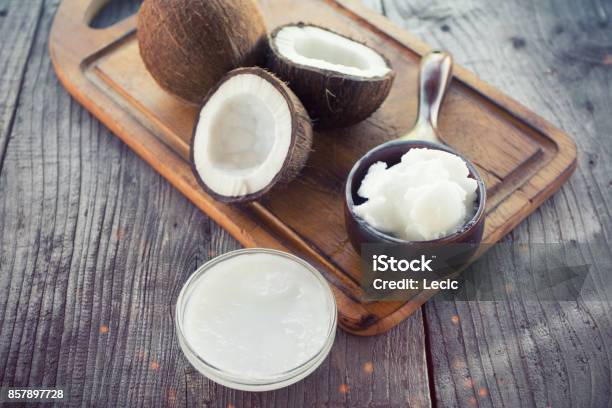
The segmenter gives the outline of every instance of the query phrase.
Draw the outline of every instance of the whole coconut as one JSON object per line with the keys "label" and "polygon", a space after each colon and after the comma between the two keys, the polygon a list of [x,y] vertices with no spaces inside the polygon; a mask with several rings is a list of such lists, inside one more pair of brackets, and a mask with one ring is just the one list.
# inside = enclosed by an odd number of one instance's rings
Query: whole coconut
{"label": "whole coconut", "polygon": [[267,32],[262,14],[255,0],[145,0],[139,11],[137,36],[142,58],[149,72],[162,88],[193,104],[200,104],[207,93],[226,73],[237,67],[258,65],[263,62]]}

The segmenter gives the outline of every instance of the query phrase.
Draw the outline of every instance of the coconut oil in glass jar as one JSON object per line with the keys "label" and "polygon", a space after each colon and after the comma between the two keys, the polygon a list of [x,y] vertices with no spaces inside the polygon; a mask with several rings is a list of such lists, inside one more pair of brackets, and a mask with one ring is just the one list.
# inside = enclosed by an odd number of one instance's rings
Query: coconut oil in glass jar
{"label": "coconut oil in glass jar", "polygon": [[316,369],[329,353],[334,340],[337,322],[336,304],[329,285],[317,270],[300,258],[278,251],[263,249],[246,249],[228,253],[212,260],[197,270],[186,283],[179,296],[176,309],[176,324],[181,348],[194,367],[213,381],[232,388],[250,391],[264,391],[284,387],[300,380]]}

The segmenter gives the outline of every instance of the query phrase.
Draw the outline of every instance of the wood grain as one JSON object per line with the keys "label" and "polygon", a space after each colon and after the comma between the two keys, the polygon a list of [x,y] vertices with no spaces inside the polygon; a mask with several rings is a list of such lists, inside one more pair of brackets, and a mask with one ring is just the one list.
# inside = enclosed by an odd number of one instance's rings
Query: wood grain
{"label": "wood grain", "polygon": [[[353,127],[317,135],[311,156],[299,179],[281,191],[275,191],[256,203],[243,207],[224,205],[204,193],[195,180],[188,162],[188,148],[196,112],[194,108],[161,89],[147,71],[139,55],[134,19],[128,19],[101,31],[92,30],[76,17],[90,9],[86,0],[63,0],[50,35],[50,48],[53,63],[60,80],[71,94],[185,195],[223,226],[245,246],[269,247],[290,251],[306,258],[321,268],[333,286],[338,305],[340,326],[354,334],[373,335],[389,329],[416,310],[433,292],[421,291],[407,302],[365,302],[358,283],[360,276],[360,258],[349,243],[343,219],[344,182],[353,164],[371,148],[406,133],[416,114],[416,87],[420,57],[428,48],[409,34],[352,2],[340,0],[266,0],[261,4],[269,27],[300,19],[305,15],[330,28],[374,45],[389,57],[397,73],[390,97],[371,118]],[[487,216],[484,240],[490,243],[496,242],[533,211],[569,177],[575,166],[575,145],[567,135],[460,67],[456,67],[440,124],[443,140],[477,164],[489,182]],[[477,135],[486,135],[487,143],[478,143]]]}
{"label": "wood grain", "polygon": [[[163,296],[177,293],[190,271],[210,256],[240,246],[228,234],[199,211],[64,92],[52,72],[45,44],[57,1],[0,1],[0,31],[13,36],[0,51],[0,65],[13,67],[0,80],[0,98],[11,95],[0,107],[7,158],[0,170],[0,385],[71,385],[73,406],[340,406],[429,406],[428,375],[434,384],[433,401],[438,406],[545,406],[549,396],[553,407],[610,407],[610,353],[612,318],[605,292],[593,294],[601,301],[576,305],[531,305],[518,299],[496,304],[430,302],[425,306],[430,373],[426,371],[423,332],[420,311],[387,333],[371,338],[358,338],[339,331],[330,359],[308,379],[276,393],[254,394],[234,392],[206,380],[190,367],[178,351],[171,324],[171,305]],[[397,0],[368,2],[433,45],[451,50],[459,62],[571,133],[578,143],[581,165],[569,185],[542,206],[506,239],[519,242],[609,242],[612,234],[610,140],[612,133],[611,71],[605,62],[610,49],[610,26],[601,15],[611,14],[610,4],[599,0],[586,3],[566,1],[523,2]],[[99,26],[109,26],[112,19],[134,9],[135,0],[116,1]]]}
{"label": "wood grain", "polygon": [[[610,208],[612,202],[611,173],[612,118],[610,114],[612,89],[612,70],[605,62],[608,55],[612,55],[612,4],[608,2],[576,3],[568,1],[515,2],[459,1],[385,1],[383,6],[390,18],[433,44],[453,51],[456,59],[485,79],[540,113],[576,137],[581,164],[569,184],[518,227],[505,241],[532,243],[576,242],[597,248],[610,242],[612,222]],[[440,406],[546,407],[611,407],[612,403],[610,393],[612,357],[612,312],[607,294],[601,290],[589,294],[593,302],[536,302],[519,292],[500,302],[462,302],[434,301],[427,303],[424,309],[435,390],[435,399]],[[520,253],[508,253],[495,249],[488,256],[494,271],[496,260],[520,257]],[[594,282],[607,282],[603,271],[592,270]],[[594,254],[587,253],[582,261],[586,264],[595,263]],[[519,271],[517,279],[526,279],[525,273]]]}
{"label": "wood grain", "polygon": [[16,103],[20,91],[25,69],[25,63],[29,55],[33,38],[41,13],[43,0],[22,1],[19,7],[11,6],[9,0],[0,1],[0,36],[3,40],[3,45],[0,51],[0,71],[2,75],[0,79],[0,88],[2,92],[0,96],[0,106],[3,107],[0,113],[0,170],[2,169],[3,159],[13,123]]}
{"label": "wood grain", "polygon": [[29,61],[22,63],[25,74],[18,102],[9,107],[17,112],[0,181],[0,386],[66,386],[70,406],[157,407],[207,406],[211,407],[244,406],[405,406],[426,407],[430,405],[423,330],[420,311],[384,337],[362,339],[339,331],[329,359],[311,377],[287,389],[261,394],[236,392],[208,381],[192,368],[179,350],[172,321],[173,306],[181,286],[193,270],[210,257],[239,247],[238,243],[185,198],[67,94],[54,76],[47,49],[47,37],[57,3],[45,3]]}

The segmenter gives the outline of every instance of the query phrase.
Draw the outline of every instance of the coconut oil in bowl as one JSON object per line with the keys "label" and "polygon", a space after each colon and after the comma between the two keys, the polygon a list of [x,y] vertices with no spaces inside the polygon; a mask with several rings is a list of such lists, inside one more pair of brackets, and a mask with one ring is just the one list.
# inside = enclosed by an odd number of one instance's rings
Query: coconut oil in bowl
{"label": "coconut oil in bowl", "polygon": [[[356,251],[360,253],[362,244],[371,243],[398,245],[415,248],[418,252],[422,247],[443,246],[453,244],[465,244],[476,245],[481,242],[484,230],[486,199],[486,187],[481,177],[473,164],[451,148],[434,143],[423,141],[401,141],[388,143],[372,150],[356,163],[348,177],[345,192],[345,222],[349,238]],[[467,178],[475,184],[475,189],[473,197],[465,199],[465,215],[461,223],[450,229],[448,234],[444,234],[445,230],[434,230],[434,224],[427,221],[439,221],[439,217],[431,217],[417,214],[414,218],[419,222],[423,224],[428,233],[424,237],[413,239],[399,236],[381,230],[364,218],[358,208],[367,200],[359,195],[359,191],[372,165],[382,163],[389,167],[399,164],[406,153],[414,149],[443,152],[458,158],[465,164],[468,174]],[[448,198],[441,196],[438,201],[446,201]],[[454,202],[453,206],[460,206]],[[453,211],[460,208],[452,208]]]}
{"label": "coconut oil in bowl", "polygon": [[332,346],[337,326],[337,312],[334,296],[328,284],[316,269],[301,259],[283,252],[265,249],[245,249],[228,253],[212,260],[201,267],[190,277],[180,293],[176,307],[176,326],[181,348],[192,365],[205,376],[218,383],[236,389],[248,391],[266,391],[281,388],[296,382],[310,374],[324,361]]}
{"label": "coconut oil in bowl", "polygon": [[425,248],[444,247],[450,244],[460,244],[469,249],[459,258],[452,261],[459,266],[468,260],[482,240],[485,220],[486,187],[475,166],[467,159],[449,147],[441,144],[437,128],[438,114],[452,75],[452,57],[443,51],[433,51],[422,58],[419,76],[419,103],[417,119],[413,128],[409,133],[399,139],[390,141],[372,149],[357,161],[348,175],[345,187],[345,223],[350,241],[357,252],[361,252],[361,246],[366,243],[402,245],[406,250],[417,254]]}

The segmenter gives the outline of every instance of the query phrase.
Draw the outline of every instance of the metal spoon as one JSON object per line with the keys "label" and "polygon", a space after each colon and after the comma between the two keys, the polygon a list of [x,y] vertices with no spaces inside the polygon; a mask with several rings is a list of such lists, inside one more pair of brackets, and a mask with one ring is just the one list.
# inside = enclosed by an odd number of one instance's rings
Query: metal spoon
{"label": "metal spoon", "polygon": [[433,51],[422,58],[420,66],[419,85],[419,105],[417,119],[415,124],[411,131],[398,140],[420,140],[429,141],[435,143],[442,143],[439,137],[437,127],[438,115],[445,95],[452,76],[453,63],[452,58],[448,53],[441,51]]}

